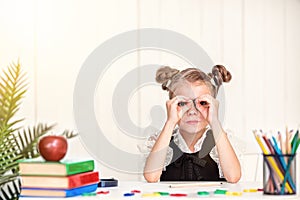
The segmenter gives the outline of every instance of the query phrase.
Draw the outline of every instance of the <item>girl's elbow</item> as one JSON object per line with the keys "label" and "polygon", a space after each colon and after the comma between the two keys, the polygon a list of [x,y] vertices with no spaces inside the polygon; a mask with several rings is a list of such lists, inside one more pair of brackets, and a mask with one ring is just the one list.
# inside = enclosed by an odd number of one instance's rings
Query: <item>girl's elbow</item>
{"label": "girl's elbow", "polygon": [[239,173],[241,172],[237,173],[226,178],[227,182],[232,183],[237,183],[241,178],[241,173]]}
{"label": "girl's elbow", "polygon": [[227,179],[226,178],[227,182],[232,183],[237,183],[240,179],[242,177],[238,176],[233,176],[235,177],[231,177]]}
{"label": "girl's elbow", "polygon": [[160,177],[158,177],[158,176],[146,173],[144,173],[144,177],[147,182],[151,183],[155,183],[159,181]]}

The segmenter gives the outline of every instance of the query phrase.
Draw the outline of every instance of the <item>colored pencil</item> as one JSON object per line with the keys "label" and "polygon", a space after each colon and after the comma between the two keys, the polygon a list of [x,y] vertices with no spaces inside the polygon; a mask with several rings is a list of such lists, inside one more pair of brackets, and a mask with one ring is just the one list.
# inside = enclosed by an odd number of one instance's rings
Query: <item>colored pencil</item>
{"label": "colored pencil", "polygon": [[275,152],[276,157],[278,160],[278,166],[279,166],[281,171],[285,174],[285,177],[286,175],[291,186],[294,191],[296,190],[295,184],[294,184],[291,176],[289,171],[285,171],[287,170],[287,165],[279,148],[278,147],[276,140],[274,137],[272,137],[274,145],[273,143],[273,146],[271,140],[269,140],[270,142],[270,146],[272,146]]}
{"label": "colored pencil", "polygon": [[286,145],[284,145],[284,142],[282,136],[280,132],[278,132],[278,138],[279,140],[282,153],[282,154],[286,154]]}
{"label": "colored pencil", "polygon": [[[280,149],[274,136],[270,139],[264,134],[262,130],[260,130],[261,136],[257,135],[257,131],[253,131],[256,140],[263,152],[266,157],[265,161],[267,165],[270,170],[270,176],[268,180],[268,184],[266,186],[271,192],[278,191],[278,188],[274,188],[278,184],[275,182],[280,182],[282,186],[280,190],[281,195],[282,193],[283,195],[286,188],[288,193],[296,193],[296,188],[292,178],[292,173],[290,168],[298,148],[300,144],[299,131],[298,129],[293,136],[293,130],[288,131],[288,127],[286,125],[286,130],[285,141],[280,132],[278,132],[278,138],[280,145]],[[273,177],[273,170],[276,175],[278,175]],[[283,155],[289,155],[290,157],[285,156]],[[271,155],[273,156],[266,156]]]}
{"label": "colored pencil", "polygon": [[[267,159],[270,165],[271,165],[275,172],[278,176],[281,182],[282,181],[284,180],[284,177],[282,173],[278,167],[274,159],[274,158],[268,156]],[[269,152],[262,142],[259,137],[256,133],[256,132],[255,130],[254,135],[256,140],[262,150],[265,155],[271,154]],[[290,183],[285,183],[285,187],[286,187],[289,193],[293,193],[293,191],[290,185],[288,184]]]}
{"label": "colored pencil", "polygon": [[286,145],[286,154],[290,154],[291,152],[291,145],[289,141],[290,140],[290,136],[287,125],[286,128],[286,137],[285,141]]}
{"label": "colored pencil", "polygon": [[[293,155],[290,157],[289,158],[287,166],[285,173],[284,180],[283,181],[283,185],[285,185],[287,181],[287,179],[289,176],[289,172],[291,164],[295,156],[296,155]],[[284,194],[284,188],[286,187],[282,187],[281,190],[281,194]],[[294,190],[295,192],[295,189]]]}
{"label": "colored pencil", "polygon": [[[294,136],[291,142],[291,145],[293,149],[295,143],[297,143],[298,138],[299,134],[299,130],[298,129]],[[293,151],[292,152],[293,154]],[[294,151],[294,153],[295,153],[295,152]]]}

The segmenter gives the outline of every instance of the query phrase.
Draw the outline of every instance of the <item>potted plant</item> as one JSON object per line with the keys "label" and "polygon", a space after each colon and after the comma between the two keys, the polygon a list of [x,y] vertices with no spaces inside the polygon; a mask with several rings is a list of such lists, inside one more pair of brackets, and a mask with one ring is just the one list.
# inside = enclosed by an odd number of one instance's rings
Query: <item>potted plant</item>
{"label": "potted plant", "polygon": [[[13,63],[4,70],[0,76],[0,199],[17,199],[20,192],[20,183],[18,171],[18,166],[17,159],[35,158],[40,156],[37,147],[38,140],[43,136],[47,135],[54,127],[53,125],[44,124],[40,123],[32,127],[20,127],[20,123],[24,119],[16,119],[15,115],[20,108],[21,102],[27,90],[27,86],[25,74],[22,70],[19,61],[17,64]],[[65,130],[60,135],[62,135],[68,139],[78,135],[72,131]]]}

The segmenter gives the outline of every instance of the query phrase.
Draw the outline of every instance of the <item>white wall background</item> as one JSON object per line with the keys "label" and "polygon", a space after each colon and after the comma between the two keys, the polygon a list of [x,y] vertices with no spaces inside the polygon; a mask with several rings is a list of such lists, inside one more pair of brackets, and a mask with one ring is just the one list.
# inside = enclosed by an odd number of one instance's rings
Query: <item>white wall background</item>
{"label": "white wall background", "polygon": [[[233,78],[230,84],[225,85],[226,107],[224,126],[230,129],[247,144],[243,151],[249,155],[244,157],[241,163],[246,164],[257,160],[251,153],[260,152],[253,138],[252,129],[274,130],[283,129],[287,125],[292,128],[297,128],[300,121],[299,115],[300,111],[300,80],[298,76],[300,72],[299,62],[300,52],[300,0],[147,0],[142,1],[136,0],[45,0],[41,1],[35,0],[0,0],[0,64],[1,68],[19,59],[28,76],[30,87],[19,114],[26,117],[26,124],[32,124],[38,122],[58,122],[57,130],[77,128],[73,116],[73,92],[76,78],[83,62],[96,47],[113,36],[126,31],[142,28],[159,28],[168,29],[185,35],[202,46],[215,63],[223,64],[231,71]],[[108,106],[98,106],[96,110],[99,122],[107,132],[107,136],[114,145],[129,151],[137,151],[135,140],[128,139],[116,125],[111,115],[110,99],[115,86],[122,75],[138,66],[148,64],[167,64],[173,66],[188,67],[185,61],[171,54],[155,51],[140,51],[125,56],[114,63],[99,84],[95,98],[95,102],[103,100]],[[150,123],[150,112],[152,105],[157,104],[163,106],[167,96],[158,85],[141,87],[133,96],[129,105],[132,121],[141,127]],[[115,171],[98,162],[98,167],[102,177],[115,177],[128,180],[138,180],[141,176]],[[69,157],[90,157],[78,137],[70,142]],[[243,179],[253,180],[254,168],[248,167],[244,174]]]}

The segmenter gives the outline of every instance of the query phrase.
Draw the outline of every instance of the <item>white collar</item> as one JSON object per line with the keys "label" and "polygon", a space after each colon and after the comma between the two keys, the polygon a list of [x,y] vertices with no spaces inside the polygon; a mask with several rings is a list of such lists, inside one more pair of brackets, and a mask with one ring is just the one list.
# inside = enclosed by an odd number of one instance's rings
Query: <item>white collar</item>
{"label": "white collar", "polygon": [[207,131],[210,129],[208,127],[204,133],[203,133],[202,137],[198,140],[194,146],[194,152],[191,151],[188,147],[184,139],[181,134],[180,135],[179,129],[176,129],[173,134],[173,138],[174,142],[179,148],[182,152],[188,153],[192,153],[200,151],[202,147],[203,142],[207,135]]}

